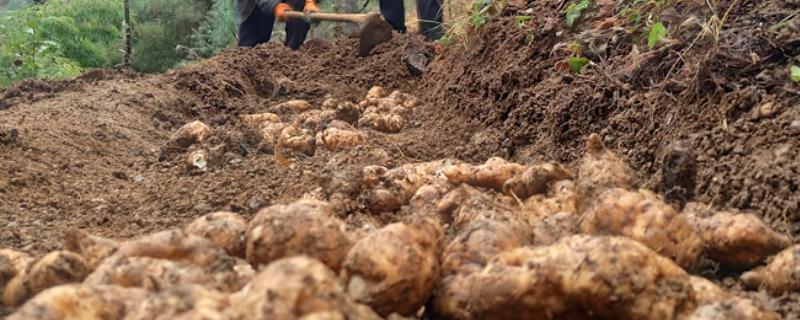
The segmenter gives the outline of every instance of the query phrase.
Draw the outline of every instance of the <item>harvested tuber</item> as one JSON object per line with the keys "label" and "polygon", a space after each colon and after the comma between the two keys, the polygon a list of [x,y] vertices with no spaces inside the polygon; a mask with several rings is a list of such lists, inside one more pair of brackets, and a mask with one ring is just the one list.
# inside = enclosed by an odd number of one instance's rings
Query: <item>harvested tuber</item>
{"label": "harvested tuber", "polygon": [[708,256],[725,268],[740,269],[750,268],[762,263],[766,258],[775,254],[788,247],[792,244],[791,239],[772,230],[757,216],[750,214],[736,214],[728,212],[720,212],[708,217],[700,217],[691,213],[684,213],[694,228],[704,240]]}
{"label": "harvested tuber", "polygon": [[282,123],[281,118],[277,114],[271,113],[262,113],[258,114],[250,114],[241,116],[240,119],[243,125],[248,128],[253,129],[259,129],[264,125],[270,123]]}
{"label": "harvested tuber", "polygon": [[272,153],[274,150],[278,138],[283,131],[288,125],[285,123],[267,123],[262,126],[260,130],[260,140],[257,148],[263,152]]}
{"label": "harvested tuber", "polygon": [[[335,273],[317,260],[302,256],[298,256],[274,261],[258,274],[245,288],[231,296],[231,306],[228,311],[230,318],[246,320],[255,319],[290,320],[321,313],[343,316],[335,319],[360,319],[366,320],[381,319],[372,310],[357,304],[346,293]],[[318,318],[310,317],[310,319],[329,319],[327,318]]]}
{"label": "harvested tuber", "polygon": [[184,319],[188,320],[195,319],[227,319],[225,311],[230,305],[227,295],[220,292],[197,285],[186,285],[169,288],[151,295],[146,299],[135,307],[129,312],[125,318],[127,320],[153,320],[164,319],[162,320]]}
{"label": "harvested tuber", "polygon": [[272,106],[270,109],[278,113],[300,113],[308,110],[312,108],[312,105],[308,102],[304,100],[300,100],[294,99],[296,100],[291,100]]}
{"label": "harvested tuber", "polygon": [[382,98],[386,96],[386,93],[383,87],[378,86],[374,86],[368,90],[366,97],[366,99],[377,99]]}
{"label": "harvested tuber", "polygon": [[345,224],[333,216],[333,208],[326,202],[310,200],[302,200],[286,205],[274,205],[263,209],[258,212],[248,227],[246,235],[246,258],[256,269],[260,265],[265,265],[282,258],[300,255],[304,255],[320,260],[333,270],[338,271],[352,243],[347,233]]}
{"label": "harvested tuber", "polygon": [[442,170],[451,164],[454,160],[439,160],[431,162],[408,164],[390,170],[384,167],[374,166],[363,167],[362,182],[364,186],[362,198],[366,203],[368,208],[374,212],[387,212],[394,211],[407,204],[420,187],[444,178],[441,174]]}
{"label": "harvested tuber", "polygon": [[[295,126],[288,126],[283,129],[278,137],[275,147],[277,149],[285,148],[291,152],[292,151],[298,152],[307,156],[313,156],[315,151],[315,141],[314,136],[309,133],[309,131]],[[280,150],[280,154],[286,154],[287,152],[283,150]]]}
{"label": "harvested tuber", "polygon": [[247,221],[239,215],[231,212],[215,212],[198,218],[188,225],[185,230],[189,234],[207,238],[215,245],[226,250],[229,255],[236,257],[245,257],[245,235],[247,228]]}
{"label": "harvested tuber", "polygon": [[4,305],[13,307],[18,306],[38,293],[49,288],[64,284],[80,282],[88,275],[90,271],[86,263],[81,256],[71,252],[65,251],[55,251],[46,255],[31,265],[25,270],[17,274],[5,287],[3,298]]}
{"label": "harvested tuber", "polygon": [[30,319],[57,320],[79,320],[88,319],[111,320],[121,319],[132,310],[136,308],[145,298],[147,294],[144,290],[133,288],[125,288],[117,286],[69,284],[54,287],[41,292],[18,309],[15,313],[8,317],[9,320],[26,320]]}
{"label": "harvested tuber", "polygon": [[[596,237],[582,235],[566,238],[551,246],[543,247],[524,247],[500,253],[481,271],[448,283],[458,289],[441,291],[450,294],[438,295],[433,302],[439,312],[447,319],[528,319],[532,314],[544,319],[678,319],[691,313],[696,306],[688,274],[670,260],[663,257],[636,241],[622,237]],[[460,307],[460,309],[442,309],[441,306]]]}
{"label": "harvested tuber", "polygon": [[554,183],[549,187],[546,195],[538,194],[532,196],[523,201],[521,209],[525,214],[535,220],[543,219],[551,215],[558,213],[564,213],[573,215],[577,213],[576,203],[577,201],[574,182],[567,180],[562,180]]}
{"label": "harvested tuber", "polygon": [[782,251],[773,258],[766,266],[762,266],[741,275],[741,280],[747,288],[754,289],[763,288],[774,295],[780,295],[789,292],[800,290],[800,245],[795,245]]}
{"label": "harvested tuber", "polygon": [[465,230],[472,222],[487,219],[510,222],[510,224],[515,230],[524,229],[529,231],[530,227],[528,217],[514,207],[504,203],[492,195],[481,191],[468,185],[461,185],[448,193],[437,203],[437,211],[441,220],[453,226],[455,230]]}
{"label": "harvested tuber", "polygon": [[690,224],[686,217],[678,213],[669,205],[649,191],[643,190],[636,192],[627,191],[623,189],[611,189],[599,196],[595,205],[584,214],[581,226],[582,233],[595,234],[623,235],[643,243],[660,254],[672,259],[684,268],[691,269],[695,268],[703,249],[703,241]]}
{"label": "harvested tuber", "polygon": [[202,267],[189,263],[146,257],[123,257],[115,256],[105,260],[92,274],[87,277],[84,283],[90,285],[115,285],[123,287],[141,288],[150,291],[157,291],[189,284],[200,285],[222,291],[231,292],[240,289],[242,284],[238,280],[237,275],[232,266],[226,270],[216,270]]}
{"label": "harvested tuber", "polygon": [[532,227],[532,245],[545,246],[553,244],[563,238],[581,233],[580,232],[578,217],[572,213],[561,212],[549,215],[534,223]]}
{"label": "harvested tuber", "polygon": [[84,260],[90,270],[96,269],[104,259],[112,255],[118,249],[119,245],[116,241],[92,235],[74,227],[70,227],[65,233],[64,246],[66,250],[79,254]]}
{"label": "harvested tuber", "polygon": [[699,306],[688,319],[696,320],[705,319],[717,319],[721,320],[728,319],[781,319],[781,317],[763,306],[758,305],[752,300],[734,296],[726,292],[721,288],[707,279],[695,276],[690,276],[690,282],[694,290],[695,297]]}
{"label": "harvested tuber", "polygon": [[576,182],[576,191],[578,198],[577,208],[579,213],[582,213],[590,207],[600,195],[609,189],[616,188],[631,189],[634,185],[634,174],[632,170],[621,158],[605,147],[599,135],[595,134],[591,134],[587,139],[586,146],[586,152],[579,165],[578,170],[578,176]]}
{"label": "harvested tuber", "polygon": [[3,290],[8,282],[12,280],[16,275],[26,270],[29,264],[33,262],[33,258],[25,253],[9,249],[0,249],[0,290]]}
{"label": "harvested tuber", "polygon": [[336,151],[347,149],[362,145],[366,142],[367,136],[363,133],[354,129],[341,129],[333,127],[329,127],[323,131],[318,133],[316,137],[316,142],[317,146],[323,146],[329,150]]}
{"label": "harvested tuber", "polygon": [[144,257],[167,260],[191,264],[201,267],[216,269],[229,266],[233,264],[235,260],[226,253],[225,249],[216,246],[208,239],[190,234],[182,230],[175,229],[156,233],[123,243],[112,257]]}
{"label": "harvested tuber", "polygon": [[548,190],[550,185],[557,181],[564,180],[572,178],[572,173],[561,165],[552,163],[546,163],[542,164],[536,164],[529,167],[522,173],[507,180],[503,186],[503,192],[523,200],[535,194],[545,194]]}
{"label": "harvested tuber", "polygon": [[348,254],[342,267],[341,276],[346,284],[347,291],[356,301],[370,306],[381,315],[385,317],[392,313],[403,315],[413,315],[422,307],[431,295],[434,285],[439,280],[439,265],[437,254],[441,233],[441,226],[433,219],[421,218],[408,224],[402,223],[390,224],[358,241]]}
{"label": "harvested tuber", "polygon": [[186,149],[196,143],[202,143],[213,134],[212,128],[200,121],[193,121],[183,126],[173,133],[166,146],[167,150],[165,151],[181,151]]}
{"label": "harvested tuber", "polygon": [[527,245],[530,235],[527,229],[510,227],[508,222],[497,221],[488,219],[481,219],[473,222],[456,236],[445,249],[442,255],[442,276],[446,278],[457,274],[466,275],[481,271],[490,260],[499,253]]}
{"label": "harvested tuber", "polygon": [[[502,191],[507,181],[525,172],[526,167],[515,163],[511,163],[499,157],[494,157],[487,160],[485,164],[480,165],[462,164],[453,165],[444,170],[444,174],[450,182],[457,185],[464,183],[476,187],[491,188],[498,191]],[[522,182],[518,180],[517,182],[508,187],[513,188]]]}

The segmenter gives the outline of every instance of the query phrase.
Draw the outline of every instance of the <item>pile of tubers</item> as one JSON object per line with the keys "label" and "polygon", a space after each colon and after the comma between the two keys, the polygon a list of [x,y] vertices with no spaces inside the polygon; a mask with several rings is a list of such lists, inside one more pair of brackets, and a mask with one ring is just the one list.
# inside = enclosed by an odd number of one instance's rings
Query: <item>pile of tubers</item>
{"label": "pile of tubers", "polygon": [[[269,107],[267,112],[241,115],[238,120],[242,130],[258,151],[274,155],[277,161],[284,163],[288,162],[293,158],[313,156],[319,148],[334,152],[351,149],[368,143],[369,134],[359,128],[368,129],[386,133],[397,133],[404,129],[409,118],[420,103],[416,97],[400,91],[393,91],[387,94],[384,88],[377,86],[369,90],[364,100],[358,104],[329,97],[321,105],[316,106],[304,100],[290,100]],[[185,155],[184,162],[188,171],[195,173],[207,172],[210,161],[210,148],[204,145],[216,134],[213,129],[201,121],[193,121],[177,129],[161,149],[161,159],[164,160],[178,154]]]}
{"label": "pile of tubers", "polygon": [[[520,164],[494,157],[479,165],[449,159],[387,167],[386,163],[362,163],[353,183],[340,195],[360,204],[364,214],[395,217],[374,230],[350,225],[324,195],[264,207],[249,220],[233,212],[216,212],[197,218],[183,229],[168,230],[125,241],[101,238],[71,227],[65,234],[63,249],[38,257],[8,249],[0,250],[0,285],[3,307],[13,311],[10,319],[483,319],[781,319],[770,307],[728,291],[698,275],[704,258],[727,270],[742,271],[741,282],[751,289],[763,288],[775,296],[800,289],[800,248],[790,238],[771,229],[755,215],[713,211],[693,202],[678,210],[653,191],[638,188],[638,177],[595,133],[587,138],[585,155],[574,169],[555,163]],[[360,104],[327,99],[319,110],[306,101],[294,100],[274,106],[266,113],[241,116],[241,126],[258,133],[260,147],[278,154],[314,154],[316,149],[343,150],[367,143],[368,135],[357,128],[399,133],[418,102],[413,96],[374,87]],[[213,130],[195,121],[177,131],[165,150],[188,149],[209,139]]]}

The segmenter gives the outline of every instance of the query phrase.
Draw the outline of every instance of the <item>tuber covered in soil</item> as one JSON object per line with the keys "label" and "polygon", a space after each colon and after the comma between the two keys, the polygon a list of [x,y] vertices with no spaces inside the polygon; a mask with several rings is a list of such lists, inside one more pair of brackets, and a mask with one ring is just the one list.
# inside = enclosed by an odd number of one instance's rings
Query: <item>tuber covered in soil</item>
{"label": "tuber covered in soil", "polygon": [[630,189],[634,187],[634,174],[631,168],[617,155],[605,147],[599,135],[595,134],[591,134],[587,139],[586,146],[586,152],[581,161],[578,168],[578,176],[576,182],[576,193],[578,197],[577,209],[580,214],[589,209],[598,197],[609,189],[616,188]]}
{"label": "tuber covered in soil", "polygon": [[778,295],[789,292],[800,290],[800,245],[795,245],[782,251],[771,260],[766,266],[762,266],[742,274],[741,279],[745,286],[752,289],[763,288],[774,295]]}
{"label": "tuber covered in soil", "polygon": [[320,260],[330,268],[338,271],[348,251],[353,244],[342,222],[333,216],[333,208],[326,202],[310,200],[302,200],[286,205],[274,205],[261,210],[253,219],[248,227],[246,235],[246,258],[256,268],[260,265],[266,265],[278,259],[300,255],[304,255]]}
{"label": "tuber covered in soil", "polygon": [[228,312],[229,316],[236,319],[263,319],[286,320],[297,319],[308,315],[310,319],[353,319],[376,320],[381,318],[367,307],[357,304],[346,294],[342,285],[334,272],[317,260],[302,256],[298,256],[274,261],[260,272],[256,276],[245,288],[230,297],[231,306]]}
{"label": "tuber covered in soil", "polygon": [[113,254],[118,249],[119,245],[116,241],[88,234],[88,233],[79,229],[72,227],[65,232],[64,246],[66,250],[76,253],[81,255],[90,270],[96,269],[103,260]]}
{"label": "tuber covered in soil", "polygon": [[26,320],[31,319],[54,320],[81,320],[85,319],[114,320],[121,319],[132,310],[138,307],[142,301],[146,298],[147,294],[144,290],[136,288],[126,288],[117,286],[69,284],[53,287],[42,292],[19,308],[15,313],[8,317],[9,320]]}
{"label": "tuber covered in soil", "polygon": [[704,240],[707,255],[713,260],[719,263],[722,267],[734,269],[744,269],[753,267],[763,262],[766,258],[775,254],[788,247],[792,244],[791,239],[772,230],[757,216],[750,214],[738,214],[727,212],[720,212],[708,217],[701,217],[691,213],[684,213],[689,221]]}
{"label": "tuber covered in soil", "polygon": [[229,255],[236,257],[245,257],[245,235],[247,228],[247,221],[240,215],[230,212],[215,212],[198,218],[185,227],[186,233],[197,236],[203,237],[209,239],[213,244],[226,250]]}
{"label": "tuber covered in soil", "polygon": [[125,317],[126,320],[163,320],[184,319],[188,320],[195,319],[227,319],[224,311],[230,307],[230,303],[227,295],[200,285],[185,285],[183,286],[171,287],[159,292],[152,294],[137,305]]}
{"label": "tuber covered in soil", "polygon": [[507,180],[503,186],[503,192],[508,195],[511,195],[520,199],[526,199],[535,194],[545,194],[548,190],[551,184],[557,181],[566,180],[572,178],[572,173],[561,165],[552,163],[544,163],[542,164],[536,164],[529,167],[522,173]]}
{"label": "tuber covered in soil", "polygon": [[[458,288],[436,297],[435,306],[447,319],[526,319],[531,315],[538,315],[544,319],[587,318],[612,319],[678,319],[691,313],[697,306],[688,275],[680,267],[636,241],[622,237],[595,237],[582,235],[566,238],[551,246],[543,247],[524,247],[501,253],[481,271],[458,279],[448,285]],[[441,306],[460,307],[446,309]]]}
{"label": "tuber covered in soil", "polygon": [[[522,165],[510,162],[498,157],[493,157],[486,161],[486,163],[481,165],[461,164],[454,165],[449,167],[444,170],[444,174],[450,182],[457,185],[463,183],[476,187],[491,188],[498,191],[503,191],[507,181],[525,172],[526,167]],[[520,179],[512,183],[508,188],[522,188]]]}
{"label": "tuber covered in soil", "polygon": [[347,255],[341,271],[341,276],[346,285],[347,291],[356,301],[370,306],[383,317],[393,313],[404,315],[414,315],[427,301],[439,276],[438,248],[441,235],[441,226],[433,219],[421,218],[409,223],[397,223],[391,224],[359,240]]}
{"label": "tuber covered in soil", "polygon": [[166,153],[185,150],[195,143],[201,143],[210,137],[213,133],[212,129],[207,125],[200,121],[193,121],[181,127],[172,134],[163,151],[168,152]]}
{"label": "tuber covered in soil", "polygon": [[54,251],[44,256],[24,270],[16,275],[6,286],[4,290],[3,299],[4,305],[9,306],[18,306],[43,290],[60,285],[65,284],[80,282],[89,274],[90,270],[86,263],[81,256],[71,252],[65,251]]}
{"label": "tuber covered in soil", "polygon": [[26,270],[29,264],[35,260],[31,256],[25,253],[9,249],[0,249],[0,290],[3,290],[8,282],[12,280],[16,275]]}
{"label": "tuber covered in soil", "polygon": [[609,190],[599,196],[595,205],[585,212],[581,225],[582,232],[588,234],[597,234],[622,235],[638,241],[646,245],[660,254],[672,259],[684,268],[691,269],[695,268],[703,250],[703,241],[693,228],[685,216],[678,213],[669,205],[655,195],[648,191],[644,190],[633,192],[618,188]]}

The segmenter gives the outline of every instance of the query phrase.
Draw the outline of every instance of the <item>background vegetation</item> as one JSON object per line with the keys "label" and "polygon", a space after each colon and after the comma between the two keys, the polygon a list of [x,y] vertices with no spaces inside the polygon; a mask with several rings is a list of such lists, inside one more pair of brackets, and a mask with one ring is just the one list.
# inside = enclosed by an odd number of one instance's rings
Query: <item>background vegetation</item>
{"label": "background vegetation", "polygon": [[[71,77],[93,68],[112,68],[122,63],[122,43],[123,0],[0,0],[0,87],[24,79],[55,79]],[[133,35],[133,68],[143,72],[162,72],[170,68],[211,56],[226,48],[234,46],[236,34],[236,19],[235,0],[131,0]],[[362,8],[366,0],[321,0],[320,5],[324,10],[351,12]],[[315,28],[313,37],[330,39],[353,31],[355,27],[330,24],[323,24]],[[283,41],[283,26],[276,26],[273,41]],[[367,10],[377,10],[378,0],[371,0]],[[407,10],[413,10],[415,6],[409,5]]]}

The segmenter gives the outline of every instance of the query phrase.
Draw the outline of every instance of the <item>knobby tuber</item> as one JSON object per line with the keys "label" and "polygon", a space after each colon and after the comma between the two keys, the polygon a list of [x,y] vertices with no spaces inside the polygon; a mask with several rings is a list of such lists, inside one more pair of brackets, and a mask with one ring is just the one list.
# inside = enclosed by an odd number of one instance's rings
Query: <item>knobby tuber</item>
{"label": "knobby tuber", "polygon": [[690,269],[695,268],[703,250],[703,241],[690,224],[685,216],[678,213],[669,205],[655,195],[648,191],[644,190],[633,192],[622,189],[611,189],[600,195],[593,207],[584,213],[581,229],[584,234],[600,234],[623,235],[643,243],[660,254],[672,259],[685,268]]}
{"label": "knobby tuber", "polygon": [[5,288],[7,283],[20,273],[27,269],[28,265],[34,261],[32,257],[25,253],[9,249],[0,249],[0,293]]}
{"label": "knobby tuber", "polygon": [[502,187],[505,194],[514,196],[520,199],[526,199],[535,194],[545,194],[548,190],[550,185],[557,181],[564,180],[572,178],[572,173],[561,165],[552,163],[546,163],[542,164],[536,164],[529,167],[522,173],[507,180]]}
{"label": "knobby tuber", "polygon": [[576,182],[576,191],[578,198],[577,208],[579,213],[586,211],[599,196],[609,189],[616,188],[631,189],[634,185],[634,175],[632,170],[624,161],[611,151],[605,147],[599,135],[595,134],[591,134],[587,139],[586,146],[586,152],[581,161],[578,168],[578,176]]}
{"label": "knobby tuber", "polygon": [[728,212],[720,212],[708,217],[701,217],[692,213],[684,213],[704,241],[707,255],[713,260],[718,262],[723,267],[734,269],[744,269],[753,267],[763,262],[766,258],[775,254],[788,247],[792,244],[790,238],[776,232],[770,228],[757,216],[750,214],[736,214]]}
{"label": "knobby tuber", "polygon": [[[493,157],[486,161],[486,163],[481,165],[459,164],[451,166],[444,170],[444,174],[451,183],[456,184],[464,183],[476,187],[491,188],[498,191],[502,191],[507,181],[525,172],[526,167],[522,165],[508,162],[500,157]],[[508,187],[513,188],[520,183],[513,183]]]}
{"label": "knobby tuber", "polygon": [[[458,289],[445,291],[451,294],[437,296],[434,303],[447,319],[526,319],[533,314],[545,319],[581,318],[618,319],[677,319],[687,315],[697,307],[688,274],[677,265],[636,241],[623,237],[595,237],[582,235],[566,238],[551,246],[543,247],[524,247],[504,252],[493,258],[482,271],[456,279],[448,284]],[[442,310],[441,306],[456,306],[459,308]]]}
{"label": "knobby tuber", "polygon": [[239,215],[231,212],[216,212],[197,218],[185,228],[187,233],[209,239],[213,244],[226,250],[229,255],[236,257],[244,257],[245,253],[245,235],[247,228],[247,221]]}
{"label": "knobby tuber", "polygon": [[144,290],[136,288],[126,288],[117,286],[97,285],[67,284],[45,290],[27,302],[7,319],[12,320],[27,320],[31,319],[50,320],[81,320],[85,319],[114,320],[121,319],[140,304],[146,298],[147,294]]}
{"label": "knobby tuber", "polygon": [[59,285],[71,283],[80,282],[89,274],[90,270],[83,258],[77,254],[66,251],[54,251],[44,256],[40,259],[18,274],[6,285],[3,296],[3,301],[6,306],[18,306],[38,293],[46,289]]}
{"label": "knobby tuber", "polygon": [[265,124],[272,123],[282,123],[281,118],[277,114],[271,113],[261,113],[259,114],[254,114],[244,115],[240,117],[241,123],[246,127],[252,129],[257,129],[262,128]]}
{"label": "knobby tuber", "polygon": [[753,289],[762,288],[775,295],[779,295],[785,293],[800,290],[800,245],[795,245],[782,251],[773,258],[766,266],[762,266],[742,274],[741,279],[746,286]]}
{"label": "knobby tuber", "polygon": [[289,320],[319,313],[330,313],[336,315],[342,315],[344,319],[362,319],[366,320],[381,319],[372,310],[357,304],[346,294],[342,285],[334,272],[317,260],[302,256],[298,256],[274,261],[255,276],[253,280],[244,288],[231,296],[231,305],[229,311],[235,319],[262,319]]}
{"label": "knobby tuber", "polygon": [[65,232],[64,246],[66,250],[76,253],[81,255],[90,270],[96,269],[104,259],[112,255],[118,249],[119,245],[116,241],[88,234],[85,231],[72,227]]}
{"label": "knobby tuber", "polygon": [[193,121],[183,126],[172,134],[166,146],[167,151],[185,150],[195,143],[202,143],[213,134],[212,128],[200,121]]}
{"label": "knobby tuber", "polygon": [[131,312],[126,315],[125,320],[163,320],[184,319],[188,320],[197,319],[228,319],[225,314],[230,305],[227,295],[209,288],[197,285],[185,285],[165,289],[165,290],[152,294],[134,308]]}
{"label": "knobby tuber", "polygon": [[255,267],[268,264],[273,261],[283,258],[300,255],[304,255],[320,260],[333,270],[339,270],[345,256],[353,243],[347,234],[344,223],[333,216],[333,209],[328,203],[310,200],[302,200],[286,205],[274,205],[261,210],[252,220],[247,230],[246,237],[246,258]]}
{"label": "knobby tuber", "polygon": [[408,204],[418,189],[427,184],[444,179],[440,172],[453,163],[453,160],[439,160],[437,161],[404,165],[390,170],[384,167],[376,166],[367,166],[363,168],[362,181],[364,187],[362,197],[368,208],[375,212],[388,212],[397,210],[402,206]]}
{"label": "knobby tuber", "polygon": [[359,240],[347,255],[341,271],[341,276],[346,284],[347,291],[356,301],[370,306],[383,317],[393,313],[404,315],[413,315],[421,308],[431,295],[434,285],[439,279],[438,247],[441,235],[441,226],[433,219],[421,218],[408,224],[402,223],[391,224]]}

